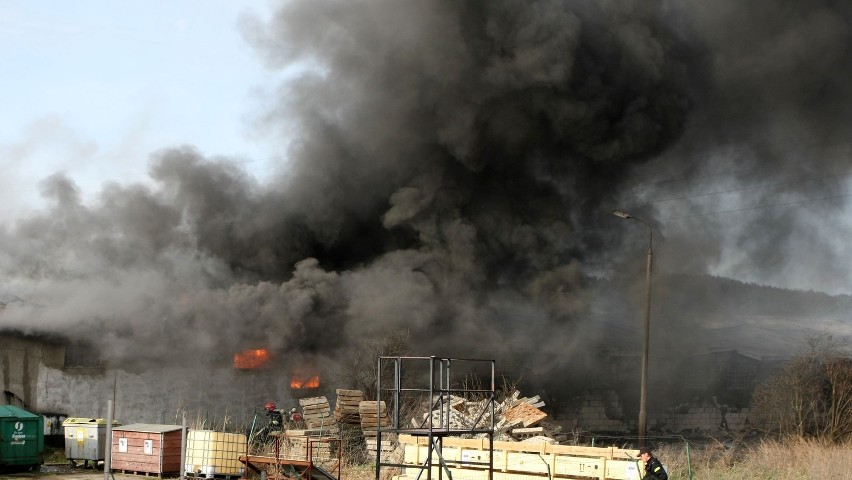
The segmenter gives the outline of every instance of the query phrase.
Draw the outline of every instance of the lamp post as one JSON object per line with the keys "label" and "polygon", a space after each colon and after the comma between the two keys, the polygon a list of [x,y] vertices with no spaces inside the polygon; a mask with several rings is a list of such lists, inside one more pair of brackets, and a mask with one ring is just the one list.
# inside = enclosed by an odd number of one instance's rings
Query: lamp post
{"label": "lamp post", "polygon": [[643,323],[643,335],[644,333],[641,372],[640,405],[638,424],[638,431],[640,447],[645,446],[645,442],[647,430],[647,380],[648,364],[650,317],[651,295],[651,277],[653,261],[653,229],[648,223],[623,211],[615,210],[611,214],[623,219],[633,219],[643,224],[648,227],[649,235],[649,240],[647,258],[646,274],[645,309]]}

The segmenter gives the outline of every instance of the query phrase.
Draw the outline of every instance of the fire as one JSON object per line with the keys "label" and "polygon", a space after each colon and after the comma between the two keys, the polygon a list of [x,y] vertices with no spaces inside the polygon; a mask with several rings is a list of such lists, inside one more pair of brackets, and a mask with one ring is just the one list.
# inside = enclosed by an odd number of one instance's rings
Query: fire
{"label": "fire", "polygon": [[316,389],[320,387],[320,376],[316,374],[301,372],[294,372],[291,378],[290,387],[292,389]]}
{"label": "fire", "polygon": [[251,349],[234,354],[234,368],[239,369],[253,369],[258,368],[266,364],[269,359],[269,352],[265,349]]}

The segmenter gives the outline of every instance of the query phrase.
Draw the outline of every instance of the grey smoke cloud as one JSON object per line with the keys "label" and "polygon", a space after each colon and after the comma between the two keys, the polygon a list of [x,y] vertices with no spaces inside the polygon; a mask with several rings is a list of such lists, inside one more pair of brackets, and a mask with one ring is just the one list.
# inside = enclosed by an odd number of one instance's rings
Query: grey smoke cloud
{"label": "grey smoke cloud", "polygon": [[696,54],[689,66],[697,74],[689,88],[694,107],[680,140],[636,173],[642,188],[632,189],[622,196],[624,203],[642,204],[651,200],[661,229],[666,231],[668,267],[687,265],[689,269],[792,288],[849,293],[848,275],[840,261],[844,248],[836,240],[848,235],[849,148],[848,115],[850,62],[848,52],[850,42],[849,5],[828,1],[805,6],[773,0],[744,4],[736,2],[713,3],[688,2],[676,7],[679,30],[692,41]]}
{"label": "grey smoke cloud", "polygon": [[[495,345],[533,350],[557,366],[599,338],[582,327],[591,312],[600,308],[587,275],[602,271],[631,277],[637,234],[608,215],[612,207],[633,207],[658,228],[663,269],[711,272],[733,268],[730,251],[745,252],[737,264],[750,272],[783,272],[787,253],[805,240],[834,249],[823,236],[799,238],[792,233],[806,222],[798,213],[761,211],[760,236],[754,236],[753,216],[741,224],[717,217],[662,222],[718,203],[718,199],[695,194],[712,188],[736,189],[757,179],[775,180],[841,165],[845,156],[827,155],[822,140],[835,147],[841,139],[849,76],[847,7],[824,1],[805,12],[779,1],[691,3],[635,1],[336,1],[296,0],[283,3],[272,20],[244,19],[245,35],[271,69],[303,67],[303,74],[284,83],[263,117],[269,128],[291,136],[287,173],[271,182],[259,182],[225,158],[205,157],[191,147],[174,147],[152,154],[151,186],[113,184],[104,188],[95,204],[82,204],[77,187],[60,173],[44,181],[51,207],[3,231],[2,265],[8,289],[32,301],[29,305],[6,308],[0,326],[97,339],[110,360],[154,359],[170,350],[221,352],[224,363],[238,350],[263,345],[277,351],[334,358],[357,346],[358,340],[409,329],[419,354],[493,356]],[[737,193],[731,208],[783,193],[793,200],[807,197],[813,190],[803,185]],[[771,143],[793,129],[797,140],[783,148]],[[710,177],[736,168],[750,172],[739,176]],[[681,202],[654,202],[684,194]],[[837,214],[843,201],[829,202]]]}

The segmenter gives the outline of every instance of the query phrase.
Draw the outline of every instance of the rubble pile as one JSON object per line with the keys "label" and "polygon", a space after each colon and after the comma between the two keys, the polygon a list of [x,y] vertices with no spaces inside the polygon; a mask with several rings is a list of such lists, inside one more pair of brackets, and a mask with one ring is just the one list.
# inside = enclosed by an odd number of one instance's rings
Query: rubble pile
{"label": "rubble pile", "polygon": [[[500,402],[494,403],[494,440],[553,443],[559,443],[566,439],[566,435],[561,433],[561,426],[551,424],[546,421],[548,415],[539,409],[545,405],[539,396],[529,397],[521,397],[520,391],[514,391],[512,395]],[[435,398],[431,412],[423,413],[422,418],[412,418],[411,422],[412,428],[428,428],[430,415],[433,428],[448,428],[452,430],[481,430],[491,428],[491,408],[489,399],[477,400],[469,400],[459,397],[451,397],[448,410],[446,400]],[[483,437],[486,433],[473,433],[461,435],[469,437]]]}
{"label": "rubble pile", "polygon": [[[296,437],[333,435],[341,424],[359,426],[367,444],[367,450],[374,454],[377,449],[386,450],[391,448],[397,438],[391,434],[384,438],[381,445],[377,445],[376,438],[377,428],[390,426],[386,403],[364,400],[363,392],[358,390],[336,389],[337,397],[333,411],[326,397],[300,399],[306,430],[289,430],[286,435],[292,440]],[[501,401],[493,403],[494,441],[532,442],[557,444],[565,441],[567,436],[561,432],[561,427],[547,422],[548,415],[540,409],[546,404],[537,396],[523,398],[517,390]],[[492,422],[492,399],[471,400],[460,396],[436,396],[429,411],[411,419],[409,428],[418,429],[429,428],[431,415],[431,428],[457,430],[460,437],[474,438],[488,436],[483,431],[490,429]],[[464,433],[467,429],[472,433]]]}

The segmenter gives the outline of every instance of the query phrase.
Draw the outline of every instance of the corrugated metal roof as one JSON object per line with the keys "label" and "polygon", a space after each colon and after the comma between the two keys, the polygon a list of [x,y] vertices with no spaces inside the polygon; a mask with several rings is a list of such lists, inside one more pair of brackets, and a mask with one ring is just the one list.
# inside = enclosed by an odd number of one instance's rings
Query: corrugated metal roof
{"label": "corrugated metal roof", "polygon": [[134,423],[136,424],[122,425],[124,426],[113,427],[112,431],[133,431],[149,433],[164,433],[182,429],[181,425],[146,424],[146,423]]}

